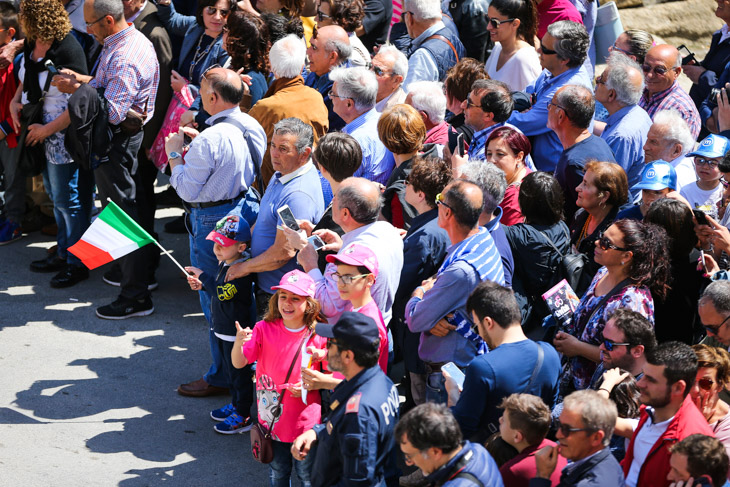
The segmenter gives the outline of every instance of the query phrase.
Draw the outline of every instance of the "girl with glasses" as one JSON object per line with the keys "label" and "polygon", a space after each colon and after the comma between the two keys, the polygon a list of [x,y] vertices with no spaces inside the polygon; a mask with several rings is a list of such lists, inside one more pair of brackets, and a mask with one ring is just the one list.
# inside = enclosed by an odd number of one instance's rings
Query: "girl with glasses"
{"label": "girl with glasses", "polygon": [[695,383],[690,390],[690,395],[695,404],[705,417],[716,437],[730,454],[730,406],[718,396],[730,383],[730,354],[724,349],[701,344],[692,346],[698,358],[698,370]]}
{"label": "girl with glasses", "polygon": [[492,52],[486,62],[486,70],[491,78],[505,83],[514,91],[522,91],[538,77],[542,70],[538,55],[534,46],[534,41],[537,30],[537,6],[534,0],[493,0],[490,5],[486,16],[487,24],[487,30],[494,45]]}

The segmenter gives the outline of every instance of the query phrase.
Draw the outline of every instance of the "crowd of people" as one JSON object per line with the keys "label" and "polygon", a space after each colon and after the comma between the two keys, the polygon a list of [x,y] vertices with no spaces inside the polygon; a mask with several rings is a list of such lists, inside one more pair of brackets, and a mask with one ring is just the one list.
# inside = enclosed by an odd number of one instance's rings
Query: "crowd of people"
{"label": "crowd of people", "polygon": [[[726,178],[730,168],[730,0],[717,0],[716,16],[724,22],[702,62],[638,29],[621,33],[609,50],[603,71],[594,36],[598,2],[591,0],[259,0],[24,0],[0,3],[0,153],[3,193],[0,246],[22,239],[27,177],[36,177],[54,206],[56,246],[29,265],[31,271],[52,273],[51,288],[71,287],[89,278],[89,270],[69,248],[81,238],[101,205],[113,202],[145,230],[155,236],[155,180],[164,173],[185,215],[165,227],[189,234],[188,285],[196,293],[208,327],[211,367],[202,377],[179,386],[178,394],[191,397],[225,395],[228,403],[210,412],[216,432],[229,435],[250,432],[253,456],[269,466],[270,485],[306,485],[661,486],[728,485],[730,443],[730,258],[730,192]],[[118,320],[151,315],[159,253],[151,244],[114,261],[102,279],[120,290],[116,300],[95,310],[98,318]],[[688,94],[678,83],[683,72],[693,84]]]}

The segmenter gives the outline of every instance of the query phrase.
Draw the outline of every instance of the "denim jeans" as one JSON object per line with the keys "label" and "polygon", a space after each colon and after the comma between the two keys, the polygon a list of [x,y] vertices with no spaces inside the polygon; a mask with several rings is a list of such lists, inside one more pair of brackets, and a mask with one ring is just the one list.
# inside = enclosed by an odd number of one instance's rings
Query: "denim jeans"
{"label": "denim jeans", "polygon": [[[54,215],[58,229],[57,236],[57,254],[59,258],[66,259],[69,264],[76,265],[81,265],[81,261],[75,256],[67,252],[67,248],[75,244],[81,237],[89,225],[89,215],[82,206],[81,201],[89,197],[80,193],[84,188],[79,183],[80,170],[78,164],[74,162],[65,164],[55,164],[48,162],[43,171],[43,179],[46,190],[54,206]],[[84,190],[89,190],[88,185]]]}
{"label": "denim jeans", "polygon": [[[236,205],[237,201],[232,203],[206,208],[191,208],[189,234],[190,256],[191,265],[199,268],[209,275],[215,275],[218,268],[218,261],[213,251],[214,243],[205,237],[215,228],[215,224],[229,213]],[[229,388],[230,384],[225,364],[218,348],[217,338],[209,326],[209,344],[211,352],[212,362],[209,370],[204,377],[207,383],[218,387]],[[211,296],[204,290],[199,290],[199,297],[202,310],[208,323],[211,324]]]}
{"label": "denim jeans", "polygon": [[311,451],[303,461],[295,460],[292,456],[290,450],[292,444],[273,440],[273,461],[270,463],[269,482],[270,487],[288,487],[291,485],[292,461],[293,463],[295,472],[303,487],[310,487],[311,472],[313,465],[314,456]]}
{"label": "denim jeans", "polygon": [[447,404],[448,396],[445,386],[445,380],[440,370],[436,372],[431,373],[426,376],[425,398],[427,402],[433,402],[443,404]]}

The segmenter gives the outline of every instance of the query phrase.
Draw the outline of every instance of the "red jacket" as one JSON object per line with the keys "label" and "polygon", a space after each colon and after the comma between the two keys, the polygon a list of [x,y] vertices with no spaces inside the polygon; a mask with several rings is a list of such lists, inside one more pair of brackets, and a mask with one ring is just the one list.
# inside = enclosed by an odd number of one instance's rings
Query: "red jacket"
{"label": "red jacket", "polygon": [[9,148],[14,148],[17,146],[16,135],[12,127],[12,120],[10,114],[10,102],[14,96],[18,85],[13,74],[13,62],[6,69],[0,70],[0,125],[2,125],[2,130],[7,133],[6,140]]}
{"label": "red jacket", "polygon": [[[705,418],[692,401],[688,394],[664,433],[656,442],[645,459],[638,476],[637,486],[646,487],[668,487],[671,483],[666,479],[670,469],[670,447],[690,435],[698,433],[713,437],[714,435]],[[637,435],[650,416],[642,405],[640,420],[627,449],[625,457],[621,464],[623,468],[625,477],[627,477],[633,461],[634,443]]]}

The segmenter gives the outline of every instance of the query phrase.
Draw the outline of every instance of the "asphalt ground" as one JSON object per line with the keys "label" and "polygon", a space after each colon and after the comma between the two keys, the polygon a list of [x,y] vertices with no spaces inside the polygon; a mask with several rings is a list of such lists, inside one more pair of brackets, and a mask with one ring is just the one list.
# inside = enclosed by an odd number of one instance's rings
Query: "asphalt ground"
{"label": "asphalt ground", "polygon": [[[30,273],[29,261],[44,257],[46,249],[55,244],[54,238],[35,232],[16,242],[0,248],[0,486],[152,486],[159,485],[260,486],[268,484],[268,466],[256,463],[250,454],[249,434],[222,435],[215,432],[208,412],[229,402],[228,397],[190,398],[176,394],[177,385],[200,378],[210,364],[207,326],[200,309],[197,294],[191,291],[177,267],[164,256],[157,274],[159,289],[153,292],[154,313],[147,317],[112,322],[95,317],[94,309],[115,300],[119,290],[101,281],[108,265],[91,271],[90,278],[69,289],[53,289],[48,285],[53,274]],[[189,264],[187,236],[164,234],[163,224],[183,212],[178,208],[158,209],[156,226],[162,242],[183,265]]]}

